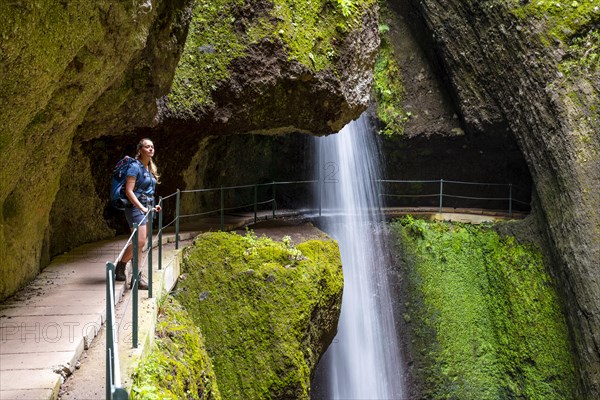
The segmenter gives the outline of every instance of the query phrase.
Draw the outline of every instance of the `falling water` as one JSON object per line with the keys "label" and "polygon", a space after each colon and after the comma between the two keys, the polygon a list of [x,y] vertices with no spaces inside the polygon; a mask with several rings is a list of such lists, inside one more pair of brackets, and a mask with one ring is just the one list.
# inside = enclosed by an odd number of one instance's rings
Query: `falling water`
{"label": "falling water", "polygon": [[380,176],[378,147],[374,133],[370,130],[367,117],[363,117],[347,125],[338,134],[316,139],[320,163],[320,200],[323,216],[323,229],[339,242],[345,279],[342,306],[337,335],[321,361],[317,373],[319,382],[313,389],[313,398],[324,399],[358,399],[381,400],[402,399],[404,389],[401,357],[395,327],[389,286],[386,274],[386,258],[382,234],[375,234],[382,221],[379,209],[380,200],[376,181]]}

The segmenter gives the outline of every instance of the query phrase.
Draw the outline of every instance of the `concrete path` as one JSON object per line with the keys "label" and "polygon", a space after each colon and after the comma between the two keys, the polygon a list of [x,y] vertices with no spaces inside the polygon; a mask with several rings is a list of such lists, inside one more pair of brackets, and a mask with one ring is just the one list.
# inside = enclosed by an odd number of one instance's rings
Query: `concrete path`
{"label": "concrete path", "polygon": [[[127,236],[84,245],[57,257],[26,287],[0,305],[0,400],[14,400],[57,399],[61,385],[64,381],[78,366],[81,355],[88,349],[101,330],[106,318],[106,261],[114,261],[127,241]],[[153,285],[154,299],[147,299],[147,291],[139,291],[140,328],[138,349],[131,349],[131,291],[127,289],[124,282],[116,282],[116,298],[120,299],[117,309],[120,337],[119,342],[122,376],[127,377],[153,336],[154,318],[154,304],[158,293],[169,289],[178,275],[174,245],[174,235],[172,229],[164,234],[163,271],[158,272],[157,249],[153,249]],[[218,230],[221,222],[219,217],[182,223],[180,240],[190,239],[202,231]],[[225,216],[225,230],[237,229],[255,220],[253,212]],[[104,398],[105,373],[97,378],[98,388],[90,388],[91,398]],[[271,212],[262,212],[257,215],[260,221],[272,216]],[[104,372],[104,357],[99,361]],[[278,215],[292,215],[280,211]]]}
{"label": "concrete path", "polygon": [[[81,354],[98,333],[105,318],[105,288],[106,260],[113,260],[126,242],[126,237],[82,246],[69,253],[56,257],[48,267],[23,290],[0,306],[0,399],[55,399],[64,376],[68,376],[74,369]],[[118,297],[122,295],[125,287],[123,283],[116,286]]]}

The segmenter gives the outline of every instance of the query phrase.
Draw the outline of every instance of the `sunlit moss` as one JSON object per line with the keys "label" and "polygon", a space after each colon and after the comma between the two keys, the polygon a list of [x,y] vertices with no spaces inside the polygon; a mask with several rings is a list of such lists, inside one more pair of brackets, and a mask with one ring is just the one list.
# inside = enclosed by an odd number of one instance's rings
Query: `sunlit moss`
{"label": "sunlit moss", "polygon": [[542,257],[538,251],[518,243],[513,237],[502,237],[489,227],[427,222],[407,217],[391,225],[403,258],[403,274],[406,278],[409,298],[406,315],[414,339],[413,346],[417,376],[423,381],[423,397],[430,399],[445,399],[449,398],[472,399],[523,398],[534,399],[571,399],[575,390],[575,375],[566,324],[553,283],[545,268]]}
{"label": "sunlit moss", "polygon": [[170,108],[177,113],[191,115],[213,105],[212,95],[229,76],[228,67],[233,60],[244,57],[248,46],[264,41],[282,42],[288,54],[288,59],[297,61],[311,70],[316,72],[329,68],[335,69],[339,46],[350,31],[359,28],[362,15],[375,4],[376,0],[324,0],[296,1],[274,0],[249,6],[242,0],[217,0],[213,1],[196,1],[186,45],[176,72],[171,92],[168,97]]}
{"label": "sunlit moss", "polygon": [[541,27],[541,39],[548,46],[554,47],[559,46],[563,47],[567,53],[560,66],[561,72],[568,73],[580,67],[589,68],[597,68],[600,55],[600,50],[598,28],[600,21],[600,3],[596,0],[535,0],[524,3],[520,0],[509,0],[514,4],[512,10],[513,14],[520,18],[535,21],[535,25]]}
{"label": "sunlit moss", "polygon": [[[374,89],[375,99],[377,103],[377,115],[380,122],[380,133],[385,135],[402,134],[404,131],[404,125],[410,116],[410,112],[406,112],[403,107],[404,97],[404,87],[400,70],[389,35],[389,26],[383,23],[379,27],[381,42],[375,65],[374,74]],[[389,11],[382,5],[382,19],[386,21]]]}
{"label": "sunlit moss", "polygon": [[140,363],[133,376],[133,383],[131,391],[131,399],[158,400],[168,399],[175,400],[183,399],[212,400],[220,400],[221,398],[211,362],[206,352],[202,335],[181,305],[168,295],[161,304],[160,309],[159,321],[156,330],[156,345],[150,355]]}
{"label": "sunlit moss", "polygon": [[331,240],[312,240],[293,246],[289,241],[276,242],[264,237],[260,238],[250,233],[245,236],[221,232],[201,234],[185,256],[183,277],[177,297],[186,307],[206,338],[207,349],[213,362],[221,393],[226,399],[308,399],[310,376],[319,355],[314,353],[316,344],[321,341],[323,325],[335,326],[339,312],[343,279],[337,243]]}

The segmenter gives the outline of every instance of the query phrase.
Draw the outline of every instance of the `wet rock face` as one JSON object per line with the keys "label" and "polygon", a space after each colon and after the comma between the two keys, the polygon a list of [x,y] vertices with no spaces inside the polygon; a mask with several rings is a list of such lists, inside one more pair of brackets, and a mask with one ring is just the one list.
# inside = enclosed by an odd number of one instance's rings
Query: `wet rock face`
{"label": "wet rock face", "polygon": [[[89,169],[95,166],[92,155],[84,154],[92,160],[81,161],[79,149],[72,151],[72,142],[110,132],[120,132],[124,127],[151,122],[156,109],[155,102],[147,102],[148,97],[165,92],[170,82],[164,74],[151,72],[162,68],[177,52],[177,40],[185,30],[185,9],[191,1],[157,2],[139,0],[117,4],[111,1],[88,2],[22,1],[4,2],[0,5],[2,62],[0,85],[0,124],[3,128],[0,138],[0,207],[0,250],[3,259],[0,265],[0,300],[11,294],[34,276],[56,250],[63,252],[65,243],[79,243],[108,234],[95,208],[97,201],[86,201],[88,196],[95,197],[95,190],[86,181],[78,185],[75,180],[89,176]],[[49,228],[51,208],[57,209],[59,221],[69,221],[58,230]],[[54,202],[61,187],[66,191],[59,202]],[[66,232],[72,238],[58,239]],[[86,188],[84,197],[80,196],[81,188]],[[72,212],[75,206],[84,211]],[[54,243],[63,241],[53,250]],[[75,218],[84,214],[84,220]]]}
{"label": "wet rock face", "polygon": [[[332,56],[329,67],[316,69],[316,65],[308,65],[290,54],[290,45],[282,39],[268,36],[248,45],[240,56],[232,59],[227,66],[227,79],[212,83],[215,88],[208,103],[200,97],[196,98],[186,93],[187,106],[183,109],[173,103],[171,98],[162,98],[160,113],[161,129],[171,132],[177,132],[186,129],[199,129],[203,135],[251,133],[256,134],[277,134],[302,132],[317,135],[336,133],[349,121],[358,117],[368,105],[372,80],[372,70],[379,42],[377,26],[377,14],[374,9],[367,9],[354,26],[338,37],[312,38],[315,42],[322,40],[336,43],[336,56]],[[270,2],[258,2],[252,12],[239,18],[244,22],[234,28],[245,32],[265,18],[273,6]],[[193,51],[188,49],[184,55],[191,53],[200,58],[224,50],[211,44],[204,44]],[[191,68],[181,63],[179,69]]]}
{"label": "wet rock face", "polygon": [[596,67],[583,72],[576,70],[567,75],[559,72],[559,65],[563,63],[564,47],[558,40],[545,41],[540,38],[543,22],[534,22],[533,18],[519,18],[502,1],[468,2],[460,0],[424,0],[409,2],[424,23],[435,57],[448,77],[448,85],[468,131],[483,132],[490,126],[506,124],[515,135],[530,170],[556,263],[554,268],[565,299],[574,343],[579,358],[582,388],[585,395],[596,399],[600,394],[600,271],[598,267],[600,260],[600,150],[598,106],[600,102],[600,73]]}

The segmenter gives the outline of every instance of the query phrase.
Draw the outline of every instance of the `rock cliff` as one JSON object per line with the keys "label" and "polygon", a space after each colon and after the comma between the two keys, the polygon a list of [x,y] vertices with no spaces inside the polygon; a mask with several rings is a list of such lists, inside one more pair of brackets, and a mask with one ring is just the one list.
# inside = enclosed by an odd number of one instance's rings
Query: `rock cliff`
{"label": "rock cliff", "polygon": [[[3,127],[0,139],[0,168],[2,175],[0,182],[1,225],[0,236],[1,265],[0,298],[8,296],[37,274],[52,255],[65,250],[71,245],[94,240],[110,234],[102,220],[102,205],[96,193],[104,191],[104,187],[96,188],[89,178],[95,165],[94,154],[83,154],[75,143],[78,137],[88,137],[150,123],[156,111],[156,102],[151,99],[168,91],[178,55],[183,47],[191,1],[157,2],[139,0],[126,3],[73,1],[22,1],[4,2],[0,5],[1,35],[0,123]],[[51,249],[57,238],[67,236],[56,248]],[[55,224],[50,228],[50,217],[52,208]]]}
{"label": "rock cliff", "polygon": [[565,301],[572,337],[577,348],[581,384],[590,399],[600,396],[600,272],[600,139],[600,71],[598,67],[600,7],[593,1],[559,2],[500,1],[425,0],[408,2],[403,12],[410,17],[423,45],[442,72],[445,84],[457,109],[464,129],[471,135],[499,134],[508,129],[514,136],[527,162],[534,186],[534,205],[542,216],[555,261],[554,268]]}
{"label": "rock cliff", "polygon": [[41,0],[33,2],[17,1],[0,3],[0,123],[4,128],[0,137],[0,205],[0,249],[2,256],[0,287],[0,300],[8,297],[35,276],[51,257],[82,243],[112,236],[116,230],[125,231],[121,219],[107,207],[109,172],[120,157],[133,153],[132,147],[142,135],[152,135],[158,149],[157,162],[171,182],[165,190],[184,186],[184,174],[205,136],[222,134],[304,132],[319,134],[333,133],[367,107],[374,59],[378,44],[376,3],[372,0],[345,2],[317,1],[301,3],[278,0],[253,2],[226,0],[204,2],[189,0],[165,1],[139,0],[127,3]]}
{"label": "rock cliff", "polygon": [[[579,398],[576,387],[576,378],[567,326],[555,285],[546,265],[539,247],[529,241],[538,235],[531,220],[515,221],[489,226],[454,223],[426,222],[409,216],[390,224],[390,232],[398,251],[395,264],[402,279],[401,299],[403,334],[410,350],[409,373],[415,379],[410,399],[432,399],[455,398],[465,399],[540,398],[565,399]],[[508,234],[498,234],[495,229],[521,233],[518,237]]]}

